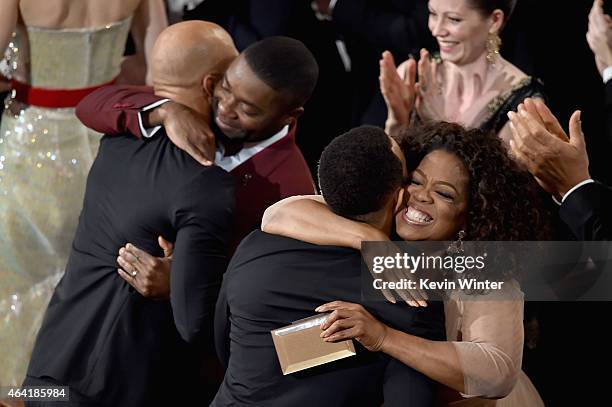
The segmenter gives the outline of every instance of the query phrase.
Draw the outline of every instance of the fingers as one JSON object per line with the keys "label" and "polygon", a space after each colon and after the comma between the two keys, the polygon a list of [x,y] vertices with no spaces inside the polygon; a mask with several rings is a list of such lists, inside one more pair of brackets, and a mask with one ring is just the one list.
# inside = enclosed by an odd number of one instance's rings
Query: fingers
{"label": "fingers", "polygon": [[158,243],[159,245],[162,249],[164,253],[164,257],[171,257],[173,253],[174,248],[174,244],[171,242],[166,240],[163,236],[159,236],[158,239]]}
{"label": "fingers", "polygon": [[518,136],[514,135],[514,131],[513,130],[514,139],[511,139],[509,142],[511,153],[515,160],[523,164],[527,169],[527,170],[533,174],[533,162],[517,145],[516,141]]}
{"label": "fingers", "polygon": [[439,88],[438,79],[438,69],[439,65],[438,61],[435,60],[430,62],[431,70],[430,84],[433,86],[436,86],[436,88]]}
{"label": "fingers", "polygon": [[209,166],[214,164],[216,149],[216,140],[214,135],[212,132],[206,134],[205,142],[203,143],[204,149],[204,154],[207,158],[207,162],[202,165]]}
{"label": "fingers", "polygon": [[426,92],[431,84],[430,81],[430,65],[429,56],[428,52],[423,48],[420,53],[420,58],[417,66],[418,70],[418,81],[420,85],[421,92]]}
{"label": "fingers", "polygon": [[391,52],[387,51],[386,51],[382,53],[382,58],[380,62],[381,63],[381,67],[384,67],[385,72],[397,71],[397,67],[393,56]]}
{"label": "fingers", "polygon": [[570,119],[569,125],[570,129],[570,138],[569,142],[574,146],[582,150],[586,150],[586,148],[583,131],[582,130],[581,115],[581,111],[577,109],[572,115]]}
{"label": "fingers", "polygon": [[[123,249],[124,249],[127,255],[121,257],[127,257],[125,258],[136,266],[137,266],[137,263],[145,264],[150,265],[154,265],[156,258],[148,253],[138,248],[129,242]],[[120,252],[121,255],[121,249]]]}
{"label": "fingers", "polygon": [[595,0],[593,4],[593,6],[590,13],[589,14],[589,20],[592,21],[601,26],[605,26],[605,21],[603,9],[603,3],[599,0]]}
{"label": "fingers", "polygon": [[342,319],[334,321],[334,322],[323,330],[320,335],[321,338],[326,338],[334,334],[339,331],[351,328],[355,325],[354,321],[348,318],[346,319]]}
{"label": "fingers", "polygon": [[397,68],[394,59],[392,55],[389,51],[385,51],[382,56],[381,60],[379,61],[380,69],[381,80],[387,80],[386,84],[390,83],[388,81],[392,79],[394,73],[397,74]]}
{"label": "fingers", "polygon": [[323,339],[326,342],[334,342],[346,340],[355,338],[357,337],[359,333],[357,327],[351,327],[351,328],[343,330]]}
{"label": "fingers", "polygon": [[415,59],[411,58],[407,61],[406,66],[406,75],[404,78],[404,83],[411,89],[413,89],[416,83],[417,63]]}
{"label": "fingers", "polygon": [[522,108],[519,113],[511,112],[507,113],[511,123],[511,130],[515,130],[513,134],[518,147],[528,152],[532,152],[540,150],[550,143],[550,139],[546,137],[546,131],[529,112]]}
{"label": "fingers", "polygon": [[420,290],[416,289],[409,290],[396,290],[399,296],[409,305],[413,307],[427,307],[427,300],[426,302],[427,297],[426,293]]}
{"label": "fingers", "polygon": [[134,259],[126,260],[126,258],[129,258],[125,253],[120,251],[121,255],[117,258],[117,262],[121,268],[127,272],[131,277],[135,277],[140,271],[141,264]]}
{"label": "fingers", "polygon": [[199,163],[205,166],[209,166],[214,163],[215,147],[214,137],[207,126],[199,122],[200,118],[189,115],[183,116],[173,118],[173,121],[165,125],[166,132],[171,141],[180,149],[184,151]]}
{"label": "fingers", "polygon": [[534,150],[525,144],[526,134],[528,131],[524,126],[520,118],[513,112],[511,112],[507,115],[510,119],[510,127],[513,137],[513,138],[510,142],[511,149],[517,159],[525,165],[533,159]]}
{"label": "fingers", "polygon": [[543,101],[539,97],[534,99],[529,99],[529,103],[532,104],[544,123],[544,127],[551,133],[556,136],[560,139],[568,142],[569,138],[556,117],[553,114]]}
{"label": "fingers", "polygon": [[535,148],[548,145],[550,142],[550,133],[545,129],[543,125],[539,119],[539,114],[534,115],[521,106],[517,114],[522,118],[522,123],[527,127],[528,131],[527,135],[529,135],[528,144]]}
{"label": "fingers", "polygon": [[328,316],[324,323],[320,324],[322,329],[327,329],[338,320],[349,318],[355,315],[356,311],[352,310],[344,309],[336,309]]}
{"label": "fingers", "polygon": [[[200,147],[190,143],[189,143],[184,147],[185,152],[191,156],[194,159],[201,164],[205,166],[210,166],[214,164],[213,158],[212,160],[211,155],[204,149]],[[206,146],[209,148],[211,146]]]}
{"label": "fingers", "polygon": [[396,67],[392,56],[390,52],[386,51],[383,55],[383,58],[380,62],[380,74],[379,79],[381,92],[383,95],[388,106],[394,107],[393,106],[398,103],[397,98],[398,93],[401,91],[402,81]]}
{"label": "fingers", "polygon": [[[401,299],[407,303],[412,306],[421,307],[426,307],[428,303],[424,300],[426,300],[427,296],[422,290],[416,289],[396,289],[395,292],[399,295]],[[404,276],[404,275],[394,269],[388,269],[385,277],[385,281],[396,282],[400,282]]]}
{"label": "fingers", "polygon": [[124,270],[122,268],[118,268],[117,271],[121,278],[123,279],[129,284],[133,287],[136,288],[134,280],[134,277],[133,277]]}
{"label": "fingers", "polygon": [[350,310],[356,310],[363,307],[360,306],[362,305],[341,301],[332,301],[334,302],[327,303],[320,306],[315,309],[315,312],[326,312],[331,311],[342,308]]}
{"label": "fingers", "polygon": [[526,98],[523,102],[518,105],[517,111],[523,109],[527,110],[529,113],[533,115],[535,119],[539,122],[544,125],[545,124],[544,119],[539,113],[535,104],[534,99],[530,98]]}
{"label": "fingers", "polygon": [[384,288],[380,290],[387,301],[393,304],[397,303],[396,302],[396,300],[394,296],[390,290],[385,288]]}

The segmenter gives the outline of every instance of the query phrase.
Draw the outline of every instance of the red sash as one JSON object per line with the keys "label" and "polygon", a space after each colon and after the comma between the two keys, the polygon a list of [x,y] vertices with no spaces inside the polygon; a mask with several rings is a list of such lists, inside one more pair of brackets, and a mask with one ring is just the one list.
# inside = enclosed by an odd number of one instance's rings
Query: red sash
{"label": "red sash", "polygon": [[108,82],[94,86],[85,88],[73,89],[57,89],[37,88],[12,79],[11,84],[12,88],[15,93],[15,99],[29,105],[48,108],[63,108],[76,107],[79,102],[85,97],[94,91],[102,87],[115,83],[116,78]]}

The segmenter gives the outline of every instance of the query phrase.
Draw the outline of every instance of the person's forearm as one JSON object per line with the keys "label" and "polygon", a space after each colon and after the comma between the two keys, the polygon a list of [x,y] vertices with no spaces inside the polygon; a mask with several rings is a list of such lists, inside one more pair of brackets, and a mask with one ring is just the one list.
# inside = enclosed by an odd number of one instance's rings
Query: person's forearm
{"label": "person's forearm", "polygon": [[460,392],[464,392],[464,377],[459,358],[454,346],[451,342],[443,341],[434,341],[428,340],[408,334],[389,328],[387,335],[381,349],[383,352],[409,366],[434,380]]}
{"label": "person's forearm", "polygon": [[167,102],[156,108],[149,110],[145,112],[141,112],[141,116],[143,121],[143,126],[146,128],[151,128],[162,125],[164,120],[168,113],[169,108],[172,108],[169,105],[174,102]]}
{"label": "person's forearm", "polygon": [[132,22],[131,32],[135,45],[137,58],[142,65],[145,74],[143,79],[147,85],[152,85],[152,79],[150,71],[152,49],[158,36],[168,25],[168,22],[164,2],[160,0],[143,0],[134,15]]}
{"label": "person's forearm", "polygon": [[18,0],[0,0],[0,8],[2,12],[0,16],[0,50],[4,51],[8,47],[13,31],[15,30],[18,18],[19,9],[18,4],[19,4]]}
{"label": "person's forearm", "polygon": [[98,132],[109,135],[116,135],[128,132],[139,138],[142,136],[138,118],[141,108],[163,99],[156,96],[147,88],[131,86],[118,86],[110,85],[96,90],[81,100],[74,113],[84,125]]}
{"label": "person's forearm", "polygon": [[267,233],[276,234],[320,245],[333,245],[360,249],[362,240],[380,240],[379,235],[373,227],[341,217],[333,213],[322,200],[322,197],[314,196],[303,196],[289,198],[269,207],[266,211],[262,220],[262,230]]}

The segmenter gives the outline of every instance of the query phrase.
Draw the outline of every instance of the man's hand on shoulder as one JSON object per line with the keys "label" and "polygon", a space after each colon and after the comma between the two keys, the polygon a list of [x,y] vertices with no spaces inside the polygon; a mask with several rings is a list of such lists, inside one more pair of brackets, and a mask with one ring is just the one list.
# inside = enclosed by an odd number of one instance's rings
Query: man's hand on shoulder
{"label": "man's hand on shoulder", "polygon": [[214,164],[215,153],[216,149],[215,137],[207,121],[202,115],[186,106],[175,102],[169,101],[155,109],[150,111],[146,118],[148,122],[146,127],[153,127],[161,124],[165,129],[167,135],[176,146],[188,154],[201,164],[205,166],[209,166]]}

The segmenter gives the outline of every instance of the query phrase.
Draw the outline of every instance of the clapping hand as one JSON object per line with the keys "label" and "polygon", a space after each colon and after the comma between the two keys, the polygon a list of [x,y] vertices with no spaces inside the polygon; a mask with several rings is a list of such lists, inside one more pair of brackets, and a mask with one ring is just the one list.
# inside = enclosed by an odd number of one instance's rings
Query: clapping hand
{"label": "clapping hand", "polygon": [[416,95],[415,85],[416,77],[416,61],[412,58],[404,62],[397,69],[393,56],[389,51],[385,51],[382,55],[380,62],[380,74],[379,79],[381,92],[384,98],[388,112],[387,120],[385,124],[385,129],[388,135],[394,135],[409,126],[411,113],[415,103]]}
{"label": "clapping hand", "polygon": [[569,190],[581,182],[590,179],[588,168],[589,162],[580,120],[581,112],[577,111],[571,116],[569,124],[569,138],[561,127],[558,121],[540,99],[527,99],[523,104],[519,105],[518,113],[512,112],[508,114],[513,138],[510,142],[511,150],[516,159],[526,167],[545,190],[554,196],[562,198]]}
{"label": "clapping hand", "polygon": [[422,49],[420,55],[420,59],[418,63],[418,81],[416,85],[417,98],[416,101],[416,108],[420,118],[424,121],[438,121],[447,120],[446,109],[446,103],[443,89],[439,80],[439,68],[443,62],[436,60],[431,60],[428,50]]}
{"label": "clapping hand", "polygon": [[603,7],[603,0],[595,0],[589,15],[588,31],[586,37],[588,43],[595,57],[596,64],[599,71],[602,75],[605,68],[612,66],[612,20],[609,15],[604,14]]}

